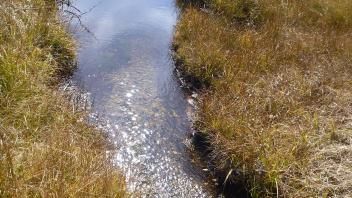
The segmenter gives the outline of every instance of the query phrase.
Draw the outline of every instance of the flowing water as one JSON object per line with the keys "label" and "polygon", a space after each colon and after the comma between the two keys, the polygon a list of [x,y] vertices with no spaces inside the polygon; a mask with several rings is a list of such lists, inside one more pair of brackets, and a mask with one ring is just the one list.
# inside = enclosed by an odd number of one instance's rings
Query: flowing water
{"label": "flowing water", "polygon": [[212,197],[210,186],[206,184],[208,180],[200,168],[191,161],[194,161],[187,146],[188,139],[191,132],[190,122],[188,118],[191,111],[190,99],[183,93],[177,78],[174,74],[174,63],[170,55],[170,46],[174,27],[176,23],[178,11],[173,0],[75,0],[75,6],[82,11],[88,11],[82,18],[82,23],[89,31],[78,33],[77,38],[80,44],[79,56],[79,67],[73,77],[73,81],[90,94],[94,101],[91,111],[93,115],[98,115],[106,121],[104,127],[109,133],[109,137],[119,147],[114,161],[126,176],[128,190],[132,191],[142,197]]}

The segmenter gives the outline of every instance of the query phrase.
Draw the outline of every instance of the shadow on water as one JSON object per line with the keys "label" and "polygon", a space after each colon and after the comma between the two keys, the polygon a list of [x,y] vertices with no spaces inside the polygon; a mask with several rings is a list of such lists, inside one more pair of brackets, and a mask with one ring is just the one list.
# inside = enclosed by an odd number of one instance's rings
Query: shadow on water
{"label": "shadow on water", "polygon": [[177,78],[174,74],[174,63],[170,55],[170,47],[173,30],[177,17],[177,10],[173,0],[76,0],[75,6],[84,11],[98,4],[94,9],[82,17],[82,21],[95,36],[85,32],[81,32],[76,35],[81,47],[78,55],[79,67],[73,77],[73,81],[90,94],[94,101],[91,113],[100,115],[105,121],[105,127],[112,141],[119,147],[115,159],[115,163],[126,175],[128,190],[141,193],[145,197],[211,197],[215,196],[213,184],[193,158],[188,146],[190,142],[189,138],[192,131],[189,119],[192,109],[187,100],[188,96],[181,89]]}

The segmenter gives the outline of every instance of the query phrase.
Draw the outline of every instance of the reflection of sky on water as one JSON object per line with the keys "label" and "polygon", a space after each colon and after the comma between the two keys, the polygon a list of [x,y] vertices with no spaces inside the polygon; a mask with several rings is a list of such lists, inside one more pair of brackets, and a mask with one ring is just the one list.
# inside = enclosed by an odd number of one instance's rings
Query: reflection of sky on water
{"label": "reflection of sky on water", "polygon": [[85,15],[83,21],[87,22],[89,29],[94,33],[97,38],[102,40],[109,39],[122,32],[127,32],[131,29],[143,31],[144,28],[154,28],[153,34],[159,34],[156,30],[166,32],[170,34],[172,30],[171,26],[175,25],[176,17],[175,9],[172,1],[164,0],[155,1],[141,0],[100,0],[102,1],[94,0],[80,0],[77,4],[79,5],[79,9],[84,12],[97,5],[92,11]]}
{"label": "reflection of sky on water", "polygon": [[190,131],[190,124],[187,118],[187,112],[190,107],[173,73],[174,64],[169,55],[169,47],[177,15],[173,0],[103,0],[99,3],[99,0],[76,0],[76,6],[84,12],[97,4],[98,6],[82,18],[83,22],[96,37],[84,32],[77,35],[81,45],[81,49],[79,53],[79,67],[74,76],[74,80],[90,93],[94,99],[93,112],[102,116],[106,121],[106,128],[110,133],[112,139],[120,148],[116,156],[116,163],[126,174],[129,189],[139,192],[148,197],[209,197],[204,188],[205,179],[200,169],[192,165],[190,157],[183,142]]}

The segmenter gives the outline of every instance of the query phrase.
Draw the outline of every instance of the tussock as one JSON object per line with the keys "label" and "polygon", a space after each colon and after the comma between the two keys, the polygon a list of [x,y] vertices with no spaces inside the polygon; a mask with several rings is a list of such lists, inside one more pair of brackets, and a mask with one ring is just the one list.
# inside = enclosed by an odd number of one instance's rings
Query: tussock
{"label": "tussock", "polygon": [[232,169],[236,170],[232,180],[246,184],[253,197],[348,197],[352,195],[352,154],[352,64],[351,60],[352,44],[351,36],[352,30],[352,2],[347,0],[336,1],[330,0],[287,1],[217,0],[195,1],[190,5],[186,3],[175,35],[176,58],[182,62],[181,70],[186,74],[196,79],[208,87],[202,94],[196,123],[197,129],[208,135],[213,151],[212,156],[219,169],[228,172]]}
{"label": "tussock", "polygon": [[62,95],[57,90],[56,85],[62,77],[71,73],[74,69],[75,45],[63,27],[58,18],[59,13],[55,1],[39,0],[26,1],[18,0],[0,2],[0,141],[0,197],[125,197],[123,177],[111,166],[110,160],[106,153],[108,146],[102,133],[82,122],[85,116],[84,112],[72,113],[72,107]]}

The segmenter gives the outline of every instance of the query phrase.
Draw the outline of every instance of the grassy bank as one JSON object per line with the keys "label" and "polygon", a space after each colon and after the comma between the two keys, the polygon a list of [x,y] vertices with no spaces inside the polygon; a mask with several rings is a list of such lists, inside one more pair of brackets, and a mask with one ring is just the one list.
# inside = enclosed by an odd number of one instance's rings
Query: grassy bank
{"label": "grassy bank", "polygon": [[108,146],[102,133],[84,123],[84,112],[74,112],[73,108],[57,90],[57,83],[65,76],[71,74],[74,68],[75,45],[58,17],[59,13],[55,1],[47,0],[6,0],[0,2],[0,142],[0,197],[124,197],[124,180],[112,166],[106,154]]}
{"label": "grassy bank", "polygon": [[349,197],[352,193],[352,45],[352,0],[313,0],[301,1],[287,0],[283,1],[265,0],[193,0],[180,2],[184,8],[175,35],[174,45],[176,50],[176,58],[183,64],[180,68],[185,75],[190,76],[203,85],[196,124],[197,129],[208,135],[213,152],[211,154],[219,169],[231,173],[230,181],[244,183],[254,197]]}

